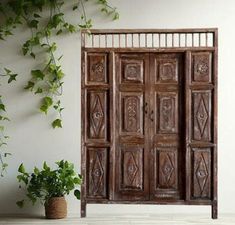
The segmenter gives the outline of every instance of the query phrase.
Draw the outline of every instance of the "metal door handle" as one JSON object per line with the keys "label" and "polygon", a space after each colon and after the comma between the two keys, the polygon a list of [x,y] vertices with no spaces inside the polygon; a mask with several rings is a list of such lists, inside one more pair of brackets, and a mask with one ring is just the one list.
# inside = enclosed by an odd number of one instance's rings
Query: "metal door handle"
{"label": "metal door handle", "polygon": [[148,112],[148,103],[146,102],[143,108],[144,109],[144,113],[147,114]]}
{"label": "metal door handle", "polygon": [[154,119],[154,111],[152,109],[150,115],[150,119],[153,123]]}

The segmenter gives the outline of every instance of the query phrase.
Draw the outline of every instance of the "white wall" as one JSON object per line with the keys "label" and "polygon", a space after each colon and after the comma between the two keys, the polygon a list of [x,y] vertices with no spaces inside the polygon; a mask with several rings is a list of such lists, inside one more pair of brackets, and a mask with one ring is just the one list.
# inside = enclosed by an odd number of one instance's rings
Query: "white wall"
{"label": "white wall", "polygon": [[[39,113],[37,109],[39,102],[32,94],[22,89],[30,77],[29,72],[36,62],[27,57],[22,57],[18,49],[23,40],[30,34],[24,28],[20,28],[15,36],[9,38],[7,42],[0,42],[0,62],[20,73],[17,82],[10,85],[4,85],[0,87],[6,101],[9,114],[11,118],[7,131],[11,138],[9,142],[9,149],[13,154],[9,161],[8,175],[0,181],[0,213],[26,213],[39,214],[43,213],[43,208],[38,205],[34,208],[29,206],[22,210],[18,209],[15,204],[16,200],[20,199],[22,195],[18,188],[16,177],[18,165],[23,161],[30,170],[34,166],[40,166],[45,159],[50,163],[60,159],[67,159],[75,163],[78,169],[80,165],[80,40],[78,34],[65,36],[58,39],[59,51],[64,54],[63,67],[66,74],[64,87],[63,104],[65,108],[63,115],[63,129],[53,130],[49,124],[54,114],[47,117]],[[235,213],[235,210],[232,199],[235,194],[235,151],[234,132],[235,122],[234,118],[235,112],[235,96],[234,91],[235,79],[234,46],[235,34],[233,27],[235,19],[235,0],[224,1],[218,0],[199,0],[195,1],[183,0],[127,0],[110,1],[117,6],[120,13],[120,20],[113,22],[102,16],[98,16],[94,28],[185,28],[218,27],[219,31],[219,211],[225,213]],[[210,212],[209,207],[177,206],[160,206],[106,205],[88,206],[88,215],[95,213],[120,213],[124,214],[131,213],[183,213]],[[68,197],[69,213],[74,214],[79,213],[80,203],[72,197]],[[95,8],[91,7],[90,13],[96,13]],[[75,18],[72,12],[69,19]]]}

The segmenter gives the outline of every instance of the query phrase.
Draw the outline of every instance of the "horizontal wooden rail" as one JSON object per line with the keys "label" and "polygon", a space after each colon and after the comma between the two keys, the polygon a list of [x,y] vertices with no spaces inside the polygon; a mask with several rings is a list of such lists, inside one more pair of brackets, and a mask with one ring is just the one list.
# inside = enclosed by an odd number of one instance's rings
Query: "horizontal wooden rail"
{"label": "horizontal wooden rail", "polygon": [[81,33],[82,43],[82,47],[91,48],[176,48],[199,47],[217,47],[217,28],[208,28],[206,29],[137,29],[133,30],[129,29],[105,29],[101,30],[95,29],[88,30],[84,29]]}

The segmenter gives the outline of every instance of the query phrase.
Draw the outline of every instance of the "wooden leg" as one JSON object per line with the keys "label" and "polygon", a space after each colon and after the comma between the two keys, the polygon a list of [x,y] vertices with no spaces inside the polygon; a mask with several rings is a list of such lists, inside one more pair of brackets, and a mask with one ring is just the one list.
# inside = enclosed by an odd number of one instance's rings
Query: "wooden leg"
{"label": "wooden leg", "polygon": [[218,217],[218,212],[217,201],[215,201],[214,203],[213,201],[212,208],[212,219],[217,219]]}
{"label": "wooden leg", "polygon": [[81,216],[82,218],[86,217],[86,202],[82,200],[81,203]]}

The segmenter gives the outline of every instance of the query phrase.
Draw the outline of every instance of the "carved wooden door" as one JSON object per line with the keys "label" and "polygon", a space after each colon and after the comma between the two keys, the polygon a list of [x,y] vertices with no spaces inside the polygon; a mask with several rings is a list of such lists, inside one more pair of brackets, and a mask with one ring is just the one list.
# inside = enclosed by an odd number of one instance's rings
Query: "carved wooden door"
{"label": "carved wooden door", "polygon": [[182,129],[184,119],[183,114],[184,110],[181,106],[183,105],[183,92],[184,88],[183,83],[184,76],[183,64],[184,62],[182,54],[148,54],[120,54],[116,56],[117,103],[116,132],[116,171],[115,178],[116,186],[115,199],[151,200],[171,198],[176,199],[180,199],[183,193],[181,189],[183,180],[184,151],[184,147],[182,142],[184,133]]}
{"label": "carved wooden door", "polygon": [[116,114],[116,134],[115,157],[116,168],[115,175],[115,199],[120,200],[149,200],[149,167],[148,163],[149,159],[149,123],[148,119],[145,115],[146,112],[147,114],[150,89],[149,88],[149,53],[141,53],[139,54],[120,54],[116,55]]}
{"label": "carved wooden door", "polygon": [[184,105],[183,93],[184,91],[184,58],[182,53],[169,53],[165,54],[150,54],[150,72],[151,94],[151,98],[148,100],[151,102],[150,117],[151,142],[150,171],[150,184],[151,200],[166,199],[182,199],[183,196],[182,187],[184,171],[183,171],[185,162],[184,159],[185,150],[184,145]]}

